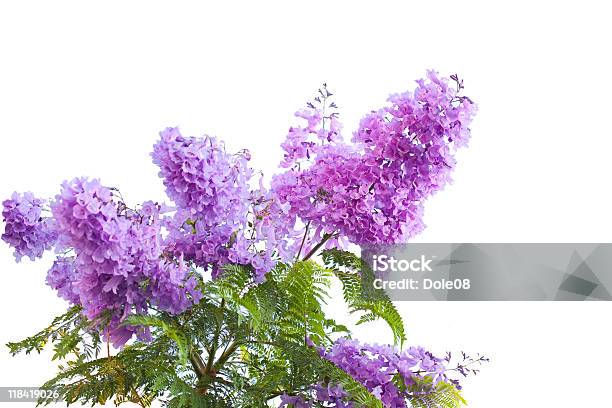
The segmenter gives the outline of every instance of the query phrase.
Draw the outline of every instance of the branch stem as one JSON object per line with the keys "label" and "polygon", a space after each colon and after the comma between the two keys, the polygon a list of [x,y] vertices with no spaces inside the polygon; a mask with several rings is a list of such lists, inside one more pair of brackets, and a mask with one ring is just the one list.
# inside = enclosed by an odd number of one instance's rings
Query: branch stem
{"label": "branch stem", "polygon": [[300,245],[298,252],[296,256],[296,260],[299,259],[308,234],[310,224],[312,223],[309,220],[305,227],[305,232]]}
{"label": "branch stem", "polygon": [[206,367],[204,362],[198,352],[194,349],[192,349],[189,355],[189,359],[194,369],[194,370],[198,376],[198,378],[202,378],[207,375],[206,374]]}
{"label": "branch stem", "polygon": [[307,253],[303,259],[303,261],[305,261],[312,257],[328,240],[334,236],[335,232],[333,233],[325,233],[322,238],[320,242],[316,245]]}

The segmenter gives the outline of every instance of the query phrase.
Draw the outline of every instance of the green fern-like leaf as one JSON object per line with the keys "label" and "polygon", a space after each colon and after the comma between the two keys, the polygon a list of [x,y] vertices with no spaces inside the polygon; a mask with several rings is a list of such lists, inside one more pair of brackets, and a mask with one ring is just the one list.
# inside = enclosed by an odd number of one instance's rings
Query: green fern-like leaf
{"label": "green fern-like leaf", "polygon": [[386,293],[382,290],[374,288],[374,274],[367,264],[358,257],[350,252],[333,249],[323,251],[322,256],[327,267],[331,269],[342,283],[344,298],[349,308],[351,313],[362,313],[357,324],[361,324],[379,319],[383,319],[389,325],[394,337],[394,343],[401,347],[406,339],[403,321],[395,306]]}
{"label": "green fern-like leaf", "polygon": [[412,397],[410,401],[414,408],[459,408],[468,404],[467,403],[455,386],[445,382],[440,382],[433,390],[433,391]]}
{"label": "green fern-like leaf", "polygon": [[[66,338],[66,333],[72,332],[75,326],[80,326],[81,314],[81,306],[74,306],[64,314],[55,318],[48,327],[33,335],[19,342],[11,342],[6,344],[9,349],[12,356],[22,352],[28,354],[34,350],[40,353],[49,342],[55,343],[58,339]],[[64,344],[57,350],[53,358],[58,358],[62,357],[66,354],[65,350],[74,348]]]}
{"label": "green fern-like leaf", "polygon": [[163,333],[174,341],[178,347],[180,360],[182,364],[187,364],[190,348],[188,339],[184,332],[169,318],[162,315],[130,315],[123,323],[127,325],[138,326],[155,327],[161,329]]}

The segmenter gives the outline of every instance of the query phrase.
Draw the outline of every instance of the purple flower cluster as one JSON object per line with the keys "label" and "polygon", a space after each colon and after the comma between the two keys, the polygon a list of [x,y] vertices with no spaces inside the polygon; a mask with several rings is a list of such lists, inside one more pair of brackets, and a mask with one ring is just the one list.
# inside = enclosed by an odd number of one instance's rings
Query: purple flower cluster
{"label": "purple flower cluster", "polygon": [[43,216],[44,201],[35,197],[30,193],[19,194],[15,192],[10,199],[4,201],[2,214],[5,225],[5,230],[1,238],[13,248],[16,261],[19,262],[23,256],[27,256],[32,260],[41,257],[44,251],[51,249],[55,242],[56,236],[51,219]]}
{"label": "purple flower cluster", "polygon": [[336,341],[330,349],[321,351],[322,356],[346,372],[363,385],[387,407],[392,408],[405,408],[407,398],[411,396],[404,390],[406,386],[414,385],[416,378],[430,377],[434,384],[445,379],[445,360],[434,356],[429,352],[419,347],[412,347],[404,351],[400,351],[390,345],[373,345],[361,344],[354,340],[342,338]]}
{"label": "purple flower cluster", "polygon": [[182,136],[177,128],[168,128],[160,133],[160,140],[155,145],[152,153],[153,161],[160,167],[160,175],[166,187],[167,194],[180,208],[185,210],[207,227],[215,226],[222,222],[232,226],[239,225],[240,218],[244,216],[249,195],[248,183],[252,173],[246,164],[250,157],[247,151],[234,155],[227,154],[223,144],[212,137],[199,138]]}
{"label": "purple flower cluster", "polygon": [[354,404],[346,399],[350,395],[343,389],[342,385],[334,385],[328,384],[327,386],[319,384],[314,387],[315,397],[314,397],[317,401],[326,403],[326,406],[338,408],[353,408]]}
{"label": "purple flower cluster", "polygon": [[280,403],[279,408],[289,407],[302,408],[312,408],[315,401],[326,404],[324,406],[332,408],[353,408],[354,404],[346,399],[350,395],[343,389],[342,385],[326,385],[316,384],[311,390],[314,394],[310,398],[300,395],[290,395],[285,393],[280,396]]}
{"label": "purple flower cluster", "polygon": [[[406,408],[410,406],[407,401],[416,394],[410,394],[408,386],[415,385],[417,380],[427,378],[431,380],[430,384],[434,385],[441,381],[448,381],[460,390],[458,381],[449,379],[446,374],[448,369],[446,365],[450,360],[450,355],[445,358],[438,358],[429,352],[420,347],[411,347],[405,351],[401,351],[390,345],[374,345],[362,344],[354,340],[340,337],[329,349],[319,348],[319,354],[325,359],[333,363],[360,383],[387,408]],[[309,408],[314,406],[314,402],[324,402],[326,406],[340,408],[351,408],[355,406],[350,400],[350,396],[343,389],[341,385],[335,384],[316,384],[310,391],[303,395],[291,395],[285,394],[281,396],[280,408],[288,406]],[[307,339],[309,347],[315,347],[313,343]]]}
{"label": "purple flower cluster", "polygon": [[281,401],[280,402],[279,408],[291,407],[294,408],[312,408],[312,402],[308,400],[305,400],[302,396],[298,395],[290,395],[285,393],[280,396]]}
{"label": "purple flower cluster", "polygon": [[[418,81],[415,91],[389,97],[390,105],[369,114],[363,118],[354,136],[352,145],[344,144],[339,134],[340,128],[334,114],[328,116],[320,109],[311,109],[298,113],[308,123],[304,126],[291,128],[284,144],[285,157],[281,165],[290,169],[274,177],[272,184],[273,191],[283,205],[289,205],[289,218],[298,218],[328,234],[338,234],[357,244],[390,244],[404,242],[424,228],[422,220],[424,200],[450,182],[450,173],[454,166],[454,150],[466,144],[469,137],[469,125],[476,109],[470,98],[458,95],[464,85],[455,77],[456,88],[451,86],[448,79],[441,79],[431,70],[426,79]],[[326,130],[326,118],[330,125]]]}
{"label": "purple flower cluster", "polygon": [[[281,167],[288,168],[308,162],[312,156],[323,150],[322,146],[329,144],[338,144],[342,142],[342,137],[341,133],[342,126],[338,119],[338,115],[335,113],[326,116],[321,108],[316,108],[313,104],[309,104],[308,108],[296,112],[295,116],[302,119],[306,122],[303,126],[290,127],[286,139],[281,145],[284,152],[284,158],[281,163]],[[332,95],[325,89],[325,98]],[[327,120],[329,125],[327,130],[325,124]]]}
{"label": "purple flower cluster", "polygon": [[58,244],[61,249],[71,249],[75,251],[74,276],[69,278],[67,266],[54,270],[49,284],[64,291],[68,280],[72,281],[69,300],[76,300],[77,293],[85,316],[93,321],[105,319],[110,322],[104,332],[115,346],[120,346],[130,339],[135,331],[145,340],[147,333],[139,332],[137,328],[121,325],[125,318],[133,313],[146,313],[150,304],[172,313],[180,313],[199,300],[201,295],[196,288],[196,280],[188,274],[188,269],[181,260],[165,259],[162,248],[161,220],[158,206],[150,202],[144,203],[139,211],[129,209],[121,202],[114,201],[112,190],[99,184],[98,180],[77,179],[64,183],[62,192],[51,205],[59,236]]}
{"label": "purple flower cluster", "polygon": [[57,291],[58,296],[73,304],[80,304],[80,299],[78,294],[75,290],[75,284],[77,273],[74,262],[74,258],[62,257],[58,257],[49,270],[46,279],[47,284],[52,288]]}
{"label": "purple flower cluster", "polygon": [[176,128],[169,128],[162,132],[152,154],[154,163],[158,165],[168,196],[176,202],[178,209],[168,225],[169,235],[166,241],[168,249],[178,256],[182,256],[200,266],[210,267],[213,277],[218,277],[224,264],[235,263],[253,266],[255,280],[261,281],[274,265],[273,254],[281,258],[286,257],[290,250],[286,248],[286,237],[291,234],[288,229],[275,222],[273,217],[279,210],[262,185],[259,190],[250,190],[252,171],[248,166],[249,155],[246,151],[232,155],[226,152],[223,144],[211,137],[183,137]]}

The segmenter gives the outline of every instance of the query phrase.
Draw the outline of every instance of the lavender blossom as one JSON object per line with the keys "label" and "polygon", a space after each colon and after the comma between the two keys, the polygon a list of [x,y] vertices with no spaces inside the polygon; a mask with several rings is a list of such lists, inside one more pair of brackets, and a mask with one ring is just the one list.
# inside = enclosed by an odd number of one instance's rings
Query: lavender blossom
{"label": "lavender blossom", "polygon": [[47,284],[53,289],[57,291],[58,296],[72,304],[80,304],[79,294],[77,293],[74,285],[77,273],[73,258],[58,257],[49,270],[46,279]]}
{"label": "lavender blossom", "polygon": [[[311,104],[311,109],[297,115],[307,120],[305,126],[291,128],[284,144],[285,157],[280,166],[290,168],[272,180],[272,189],[282,205],[288,205],[288,219],[297,218],[313,226],[315,230],[346,237],[355,244],[392,244],[405,242],[423,230],[423,202],[450,182],[450,174],[455,164],[454,153],[455,149],[466,145],[469,138],[469,124],[476,110],[475,106],[470,99],[459,94],[462,86],[452,87],[447,79],[441,79],[431,70],[426,80],[419,80],[415,91],[389,97],[390,105],[366,115],[353,137],[354,144],[346,144],[342,142],[335,114],[328,114]],[[326,129],[325,117],[330,125]]]}
{"label": "lavender blossom", "polygon": [[76,252],[73,289],[79,295],[84,315],[94,321],[110,312],[110,320],[104,334],[117,346],[122,346],[138,329],[121,325],[126,317],[133,313],[146,313],[150,304],[156,305],[162,309],[178,315],[200,299],[194,278],[189,276],[187,268],[180,263],[176,265],[162,260],[162,240],[159,207],[150,202],[143,204],[142,213],[127,208],[123,202],[114,199],[112,190],[101,185],[97,180],[77,179],[64,183],[62,191],[51,206],[57,225],[60,247],[71,248]]}
{"label": "lavender blossom", "polygon": [[166,240],[167,248],[175,254],[195,263],[199,266],[210,269],[214,278],[221,274],[223,266],[230,263],[249,265],[253,268],[255,280],[262,281],[275,264],[273,253],[280,259],[287,259],[294,254],[287,247],[287,239],[292,236],[289,228],[276,221],[275,214],[281,211],[265,188],[251,189],[249,183],[252,177],[252,171],[248,166],[249,154],[245,151],[233,155],[226,152],[223,144],[211,137],[183,137],[176,128],[169,128],[160,134],[161,140],[154,146],[153,161],[160,167],[160,174],[169,196],[179,206],[174,216],[166,223],[170,234]]}
{"label": "lavender blossom", "polygon": [[32,260],[42,257],[43,251],[51,249],[55,242],[56,236],[51,219],[43,216],[44,201],[35,197],[29,192],[22,194],[15,192],[10,199],[4,201],[2,214],[5,225],[5,231],[0,238],[14,248],[14,256],[18,263],[24,255],[28,257]]}
{"label": "lavender blossom", "polygon": [[321,351],[322,357],[332,362],[363,385],[387,407],[392,408],[403,408],[407,406],[406,401],[410,396],[409,392],[403,390],[407,386],[415,384],[415,380],[430,377],[434,384],[444,379],[446,368],[444,359],[435,357],[434,355],[420,347],[411,347],[407,350],[401,351],[392,346],[362,344],[354,340],[339,338],[330,349]]}

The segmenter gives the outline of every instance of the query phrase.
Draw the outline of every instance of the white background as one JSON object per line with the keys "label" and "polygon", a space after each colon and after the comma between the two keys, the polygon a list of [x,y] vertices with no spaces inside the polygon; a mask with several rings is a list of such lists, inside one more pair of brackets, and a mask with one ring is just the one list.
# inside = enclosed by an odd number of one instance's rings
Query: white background
{"label": "white background", "polygon": [[[83,175],[101,178],[106,185],[120,186],[129,203],[164,197],[163,188],[148,155],[160,129],[179,124],[184,134],[213,134],[225,139],[229,149],[250,148],[254,166],[272,174],[280,157],[279,145],[298,110],[324,80],[335,91],[348,138],[362,115],[384,103],[387,94],[410,89],[429,67],[448,75],[457,72],[465,79],[466,93],[480,104],[470,147],[460,153],[454,184],[428,202],[426,213],[427,230],[417,239],[427,242],[609,242],[612,229],[610,182],[610,108],[612,99],[609,13],[603,1],[482,3],[451,1],[339,2],[309,0],[303,3],[231,2],[200,3],[136,1],[126,2],[4,1],[0,7],[0,197],[8,197],[13,190],[30,190],[44,196],[54,196],[62,180]],[[494,360],[479,376],[466,382],[466,395],[473,408],[609,406],[609,371],[612,363],[609,303],[483,303],[400,303],[410,341],[440,352],[447,350],[483,351]],[[43,283],[51,258],[14,265],[9,247],[0,245],[0,343],[23,338],[48,322],[66,306]],[[48,355],[10,358],[4,348],[0,352],[0,386],[35,386],[55,372]],[[387,342],[390,334],[375,325],[355,331],[363,340]]]}

